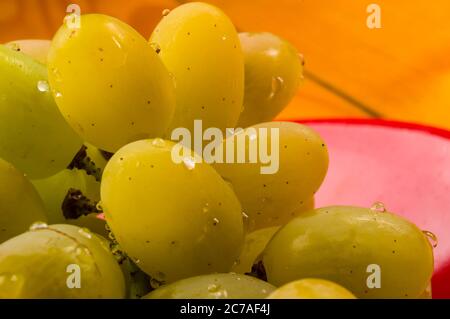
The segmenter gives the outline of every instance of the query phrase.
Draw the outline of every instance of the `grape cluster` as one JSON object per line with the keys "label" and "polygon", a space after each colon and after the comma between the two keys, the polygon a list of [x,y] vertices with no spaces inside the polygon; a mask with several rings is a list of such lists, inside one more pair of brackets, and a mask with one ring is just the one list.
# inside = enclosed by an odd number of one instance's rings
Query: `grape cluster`
{"label": "grape cluster", "polygon": [[[14,41],[0,47],[0,298],[391,298],[418,298],[425,294],[433,271],[433,251],[426,235],[413,224],[397,215],[378,209],[339,206],[314,209],[314,196],[326,176],[329,158],[325,141],[307,125],[272,121],[294,96],[303,79],[304,59],[290,43],[270,33],[238,33],[229,18],[216,7],[199,2],[183,4],[170,12],[166,11],[148,41],[123,21],[101,14],[81,15],[79,28],[64,22],[51,41],[35,40]],[[260,150],[266,139],[276,164],[270,173],[263,173],[261,167],[267,163],[257,156],[248,161],[209,161],[194,149],[171,140],[173,129],[185,128],[195,136],[195,123],[199,119],[205,129],[215,129],[215,151],[235,147],[234,138],[244,137],[243,156],[250,159],[254,150]],[[373,263],[381,269],[382,287],[368,288],[367,267]],[[173,160],[174,149],[184,154],[180,162]],[[229,135],[229,129],[244,128]],[[208,143],[203,138],[200,148]]]}

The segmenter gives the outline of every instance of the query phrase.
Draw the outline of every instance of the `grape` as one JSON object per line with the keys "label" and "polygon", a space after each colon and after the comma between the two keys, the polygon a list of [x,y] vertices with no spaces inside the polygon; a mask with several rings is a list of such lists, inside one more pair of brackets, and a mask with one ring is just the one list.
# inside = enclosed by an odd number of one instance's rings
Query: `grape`
{"label": "grape", "polygon": [[[417,298],[427,287],[433,271],[433,251],[425,235],[413,224],[402,218],[391,213],[356,207],[336,206],[322,208],[302,214],[280,229],[268,244],[263,254],[263,262],[269,282],[278,286],[302,278],[319,278],[333,281],[347,288],[359,298]],[[377,287],[377,276],[381,285]]]}
{"label": "grape", "polygon": [[63,223],[68,223],[63,214],[61,206],[66,195],[69,189],[73,188],[79,190],[87,197],[93,201],[99,201],[100,197],[100,183],[96,181],[94,177],[86,174],[85,170],[72,169],[74,170],[64,169],[64,170],[48,178],[37,180],[33,180],[32,182],[38,191],[45,204],[48,214],[48,220],[50,224]]}
{"label": "grape", "polygon": [[307,278],[295,281],[278,288],[267,297],[270,299],[355,299],[355,296],[349,291],[343,287],[333,282],[327,280]]}
{"label": "grape", "polygon": [[[31,230],[7,241],[0,245],[0,297],[5,298],[123,298],[125,293],[125,285],[123,275],[117,262],[102,239],[84,229],[70,225],[53,225],[49,227],[44,224],[32,226]],[[76,275],[79,275],[79,288],[76,287]]]}
{"label": "grape", "polygon": [[47,80],[47,71],[45,66],[22,53],[10,49],[0,44],[0,90],[2,94],[0,100],[0,156],[25,173],[31,178],[43,178],[54,174],[65,168],[82,145],[82,141],[69,126],[61,115],[49,91]]}
{"label": "grape", "polygon": [[31,183],[24,177],[24,174],[19,171],[12,165],[0,158],[0,243],[21,233],[27,230],[30,225],[37,221],[46,221],[47,219],[43,202]]}
{"label": "grape", "polygon": [[253,277],[237,274],[227,273],[221,274],[213,274],[200,276],[184,279],[168,285],[160,287],[144,297],[146,299],[258,299],[267,297],[271,292],[275,290],[275,287],[268,283]]}
{"label": "grape", "polygon": [[295,95],[299,86],[303,79],[303,61],[296,48],[286,41],[270,33],[264,32],[259,33],[240,33],[239,36],[244,54],[245,62],[245,82],[244,109],[239,119],[238,123],[239,127],[247,127],[254,124],[272,120],[290,101]]}
{"label": "grape", "polygon": [[[236,136],[247,137],[245,144],[246,163],[237,163],[236,157],[233,163],[215,163],[213,166],[223,178],[231,183],[243,207],[244,211],[249,217],[249,230],[254,230],[260,228],[281,225],[287,222],[304,201],[309,200],[319,188],[325,176],[328,165],[328,153],[324,143],[318,134],[308,127],[303,125],[290,122],[269,122],[259,124],[248,128],[234,136],[228,137],[224,144],[229,143],[230,139],[235,140],[235,153],[236,155],[239,141]],[[249,156],[252,149],[261,149],[258,145],[267,140],[269,153],[272,147],[271,138],[280,143],[278,148],[272,149],[272,163],[265,165],[259,156],[255,162],[249,162]],[[279,129],[279,140],[272,134],[272,129]],[[264,175],[262,169],[273,168]],[[265,137],[261,129],[268,129]],[[227,147],[222,145],[223,150]]]}
{"label": "grape", "polygon": [[7,43],[5,46],[16,51],[19,51],[33,58],[42,64],[46,64],[47,60],[48,52],[50,48],[51,42],[50,40],[38,40],[34,39],[32,40],[18,40]]}
{"label": "grape", "polygon": [[202,120],[203,128],[215,127],[224,130],[235,126],[242,108],[244,89],[244,60],[237,33],[231,21],[220,9],[205,3],[187,3],[179,6],[163,17],[161,21],[156,27],[151,37],[150,41],[155,47],[174,79],[177,105],[174,117],[170,128],[184,127],[193,132],[194,120]]}
{"label": "grape", "polygon": [[242,211],[238,200],[232,190],[208,164],[199,162],[198,156],[191,158],[187,156],[178,164],[173,161],[171,153],[174,143],[160,139],[153,139],[134,142],[122,148],[111,158],[104,171],[101,186],[101,200],[107,222],[123,250],[136,262],[138,266],[155,280],[167,283],[196,275],[218,272],[228,272],[238,256],[243,242],[243,224]]}
{"label": "grape", "polygon": [[66,24],[60,27],[53,40],[48,59],[49,79],[54,92],[55,99],[62,113],[71,126],[88,142],[104,150],[113,152],[127,143],[144,138],[162,135],[166,129],[173,115],[175,104],[175,97],[172,79],[161,61],[150,45],[137,31],[115,18],[98,14],[80,16],[80,29],[74,29]]}
{"label": "grape", "polygon": [[238,273],[250,273],[253,265],[259,256],[263,251],[267,244],[276,232],[280,227],[278,226],[274,226],[256,230],[246,235],[242,251],[240,256],[237,261],[233,266],[232,271]]}

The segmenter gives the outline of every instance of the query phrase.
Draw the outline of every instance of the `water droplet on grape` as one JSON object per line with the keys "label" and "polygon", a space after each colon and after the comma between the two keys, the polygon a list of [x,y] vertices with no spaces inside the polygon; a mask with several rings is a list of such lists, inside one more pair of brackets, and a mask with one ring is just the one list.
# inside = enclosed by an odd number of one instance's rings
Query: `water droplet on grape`
{"label": "water droplet on grape", "polygon": [[384,204],[385,203],[379,202],[375,202],[375,204],[374,202],[370,208],[371,210],[375,212],[379,212],[381,213],[386,212],[386,208]]}
{"label": "water droplet on grape", "polygon": [[218,224],[219,224],[220,220],[217,218],[213,218],[213,224],[214,226]]}
{"label": "water droplet on grape", "polygon": [[[100,200],[96,205],[96,209],[99,211],[103,211],[102,203]],[[106,224],[105,228],[108,230],[110,230],[108,225]]]}
{"label": "water droplet on grape", "polygon": [[153,278],[151,278],[150,281],[150,286],[154,289],[155,289],[159,288],[162,284],[161,282]]}
{"label": "water droplet on grape", "polygon": [[303,67],[305,65],[305,61],[304,56],[302,53],[299,53],[298,56]]}
{"label": "water droplet on grape", "polygon": [[44,222],[39,221],[34,223],[29,227],[30,232],[31,231],[35,231],[38,230],[47,229],[49,225]]}
{"label": "water droplet on grape", "polygon": [[209,287],[207,288],[209,292],[213,293],[214,292],[218,292],[220,288],[220,286],[215,284],[211,284],[207,286]]}
{"label": "water droplet on grape", "polygon": [[78,230],[78,233],[84,237],[90,239],[92,238],[92,235],[89,229],[87,228],[82,228]]}
{"label": "water droplet on grape", "polygon": [[0,274],[0,291],[7,291],[8,293],[8,297],[10,298],[19,297],[25,282],[23,276],[16,274],[8,272],[5,272]]}
{"label": "water droplet on grape", "polygon": [[270,99],[274,98],[277,93],[281,90],[284,84],[284,80],[280,77],[278,76],[276,77],[272,77],[271,84],[271,91],[269,95],[268,99]]}
{"label": "water droplet on grape", "polygon": [[244,212],[242,212],[242,215],[244,219],[248,219],[250,217]]}
{"label": "water droplet on grape", "polygon": [[113,241],[115,241],[115,238],[114,234],[110,231],[108,234],[109,239]]}
{"label": "water droplet on grape", "polygon": [[426,230],[421,231],[424,233],[424,234],[428,239],[433,248],[436,248],[438,244],[438,239],[436,235],[433,232]]}
{"label": "water droplet on grape", "polygon": [[20,51],[20,47],[18,43],[14,42],[10,43],[6,46],[15,51]]}
{"label": "water droplet on grape", "polygon": [[62,94],[60,92],[56,92],[55,95],[56,98],[58,98],[62,97]]}
{"label": "water droplet on grape", "polygon": [[194,169],[196,164],[195,163],[195,159],[192,157],[187,157],[183,158],[183,163],[188,170],[192,170]]}
{"label": "water droplet on grape", "polygon": [[37,82],[37,87],[40,92],[48,92],[49,90],[49,86],[48,82],[44,80],[41,80]]}
{"label": "water droplet on grape", "polygon": [[159,148],[162,148],[166,146],[166,144],[164,140],[160,138],[156,138],[152,140],[152,145]]}
{"label": "water droplet on grape", "polygon": [[226,36],[222,36],[222,40],[227,40],[227,37]]}
{"label": "water droplet on grape", "polygon": [[162,11],[162,16],[165,17],[170,13],[170,9],[167,9],[167,8]]}

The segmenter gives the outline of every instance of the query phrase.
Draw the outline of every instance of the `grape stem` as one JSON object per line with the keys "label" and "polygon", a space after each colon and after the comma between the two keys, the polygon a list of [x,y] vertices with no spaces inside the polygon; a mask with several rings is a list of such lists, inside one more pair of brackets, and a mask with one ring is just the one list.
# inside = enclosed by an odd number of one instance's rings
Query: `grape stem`
{"label": "grape stem", "polygon": [[87,148],[84,144],[79,151],[77,153],[70,164],[69,164],[67,168],[69,169],[73,169],[75,168],[84,170],[87,174],[92,176],[95,177],[96,181],[101,181],[101,177],[102,173],[101,169],[96,167],[96,165],[87,154]]}
{"label": "grape stem", "polygon": [[63,214],[66,219],[76,219],[82,216],[91,214],[92,213],[100,213],[100,211],[97,207],[97,202],[91,200],[85,196],[83,194],[81,191],[73,188],[70,188],[67,193],[62,203],[61,207]]}

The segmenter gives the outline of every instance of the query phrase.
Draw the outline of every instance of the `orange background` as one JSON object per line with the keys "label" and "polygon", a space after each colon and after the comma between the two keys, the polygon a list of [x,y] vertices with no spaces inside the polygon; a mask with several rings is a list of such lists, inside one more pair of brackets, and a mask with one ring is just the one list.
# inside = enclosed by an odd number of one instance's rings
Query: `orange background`
{"label": "orange background", "polygon": [[[271,31],[291,41],[306,58],[306,80],[291,104],[280,114],[280,118],[306,118],[379,117],[420,123],[450,129],[450,0],[423,0],[403,1],[381,0],[216,0],[207,2],[216,4],[229,15],[239,30],[252,31]],[[78,3],[83,13],[95,12],[108,14],[126,21],[147,37],[161,17],[162,9],[175,7],[180,2],[173,0],[89,0],[73,1],[57,0],[0,0],[0,42],[33,38],[50,38],[62,22],[67,4]],[[367,6],[371,3],[377,3],[381,8],[382,29],[370,29],[366,26]]]}

